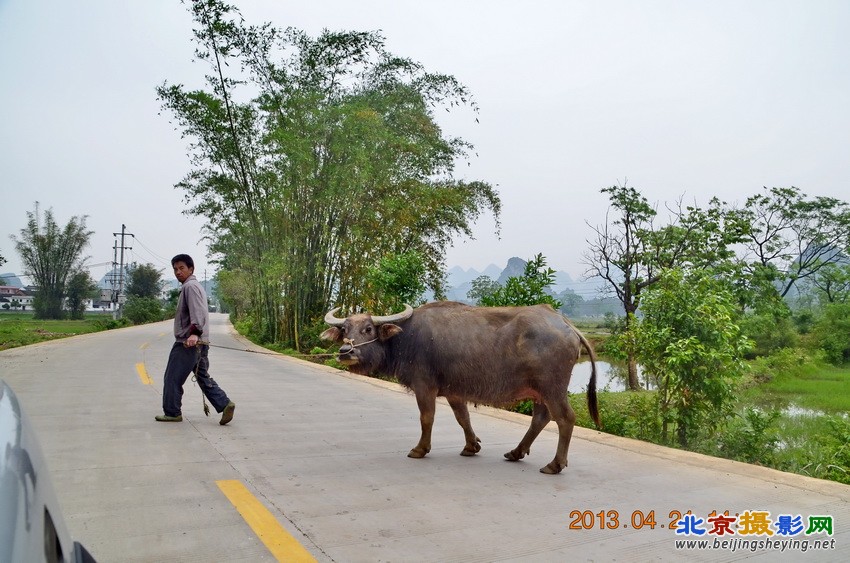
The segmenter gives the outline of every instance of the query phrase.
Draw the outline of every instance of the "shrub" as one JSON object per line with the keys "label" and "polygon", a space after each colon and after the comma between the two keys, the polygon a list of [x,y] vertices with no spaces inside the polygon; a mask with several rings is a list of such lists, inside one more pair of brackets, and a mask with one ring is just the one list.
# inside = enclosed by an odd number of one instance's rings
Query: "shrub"
{"label": "shrub", "polygon": [[778,435],[774,424],[781,414],[776,410],[765,412],[748,406],[742,414],[738,414],[727,426],[726,430],[721,435],[717,444],[720,455],[727,458],[745,462],[772,465],[774,458],[774,453],[779,443]]}
{"label": "shrub", "polygon": [[129,320],[125,318],[115,319],[96,319],[93,323],[97,330],[101,331],[104,330],[108,330],[125,327],[131,324]]}
{"label": "shrub", "polygon": [[813,335],[812,341],[825,352],[827,361],[836,364],[840,364],[850,361],[850,303],[831,303],[824,308],[812,331]]}
{"label": "shrub", "polygon": [[[806,434],[790,439],[788,447],[781,451],[781,458],[777,464],[779,469],[808,475],[817,478],[830,480],[850,484],[850,419],[846,416],[817,417],[807,424],[809,428]],[[795,430],[801,425],[799,421],[794,421]]]}
{"label": "shrub", "polygon": [[156,322],[163,320],[163,312],[159,301],[153,298],[130,296],[124,306],[124,316],[135,324],[142,324]]}
{"label": "shrub", "polygon": [[752,313],[743,318],[741,325],[743,333],[753,341],[754,345],[753,351],[746,356],[749,358],[768,355],[779,349],[794,347],[797,343],[797,335],[792,321],[787,315],[768,313]]}
{"label": "shrub", "polygon": [[[601,430],[610,434],[652,442],[658,442],[661,432],[661,423],[657,403],[657,393],[653,391],[637,391],[611,392],[603,390],[597,395],[602,426]],[[587,411],[586,400],[586,394],[570,394],[570,403],[577,415],[576,425],[584,427],[596,428]],[[528,401],[529,406],[533,403]],[[531,413],[530,408],[527,414]]]}
{"label": "shrub", "polygon": [[770,381],[779,373],[795,373],[804,365],[811,360],[807,354],[801,350],[793,348],[785,348],[774,351],[772,354],[754,359],[750,364],[750,373],[753,380],[757,383],[762,383]]}

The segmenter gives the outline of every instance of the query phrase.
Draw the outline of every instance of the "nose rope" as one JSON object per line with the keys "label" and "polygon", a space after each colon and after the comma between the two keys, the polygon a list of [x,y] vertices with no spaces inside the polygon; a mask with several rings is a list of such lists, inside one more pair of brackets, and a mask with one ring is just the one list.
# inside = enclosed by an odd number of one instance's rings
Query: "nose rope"
{"label": "nose rope", "polygon": [[[282,355],[278,352],[272,351],[261,351],[238,348],[231,347],[213,344],[208,341],[201,341],[199,340],[196,346],[206,345],[213,348],[218,348],[237,351],[268,355]],[[330,357],[337,356],[337,353],[311,354],[283,354],[287,356],[308,358],[313,357]],[[343,339],[343,344],[348,344],[353,348],[357,348],[364,345],[377,341],[378,337],[355,345],[351,339]]]}
{"label": "nose rope", "polygon": [[343,343],[349,345],[353,348],[355,348],[374,342],[378,340],[377,336],[376,338],[374,338],[374,339],[357,344],[354,343],[353,340],[346,338],[343,339]]}

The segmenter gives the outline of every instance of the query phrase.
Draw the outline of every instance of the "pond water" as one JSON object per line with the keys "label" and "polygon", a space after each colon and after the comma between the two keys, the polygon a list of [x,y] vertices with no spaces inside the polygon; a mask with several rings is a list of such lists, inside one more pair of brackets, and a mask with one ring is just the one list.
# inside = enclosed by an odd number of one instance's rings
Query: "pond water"
{"label": "pond water", "polygon": [[[597,390],[618,391],[627,390],[627,366],[623,364],[618,364],[597,360],[596,364],[597,370]],[[569,393],[581,393],[586,390],[591,374],[591,364],[589,360],[584,359],[574,366],[569,386]],[[639,365],[638,368],[638,376],[644,389],[651,389],[655,387],[645,377]]]}

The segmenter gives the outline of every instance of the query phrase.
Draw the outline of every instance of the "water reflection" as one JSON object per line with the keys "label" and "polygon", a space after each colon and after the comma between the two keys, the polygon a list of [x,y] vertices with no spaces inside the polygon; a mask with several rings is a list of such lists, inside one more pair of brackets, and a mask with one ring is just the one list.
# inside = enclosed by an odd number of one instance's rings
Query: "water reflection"
{"label": "water reflection", "polygon": [[[597,390],[622,391],[628,389],[628,370],[625,364],[597,360]],[[575,365],[569,385],[569,393],[581,393],[585,391],[591,375],[591,364],[589,360],[584,359]],[[642,368],[638,365],[638,377],[643,389],[655,389],[655,384],[649,380],[649,376],[644,374]]]}

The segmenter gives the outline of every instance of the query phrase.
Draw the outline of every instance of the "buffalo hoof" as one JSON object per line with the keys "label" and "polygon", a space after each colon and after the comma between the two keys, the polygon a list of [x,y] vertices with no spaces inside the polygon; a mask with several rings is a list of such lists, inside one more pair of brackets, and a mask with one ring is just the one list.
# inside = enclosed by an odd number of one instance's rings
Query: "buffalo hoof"
{"label": "buffalo hoof", "polygon": [[472,445],[467,444],[460,454],[462,456],[472,456],[479,452],[481,449],[480,443],[480,439],[476,438],[476,442]]}
{"label": "buffalo hoof", "polygon": [[566,465],[562,466],[554,461],[552,461],[544,467],[540,469],[540,472],[546,474],[559,474]]}
{"label": "buffalo hoof", "polygon": [[510,461],[518,461],[524,458],[526,455],[517,449],[508,452],[504,454],[505,458]]}
{"label": "buffalo hoof", "polygon": [[414,448],[408,453],[408,457],[417,459],[425,457],[429,451],[429,450],[417,448]]}

